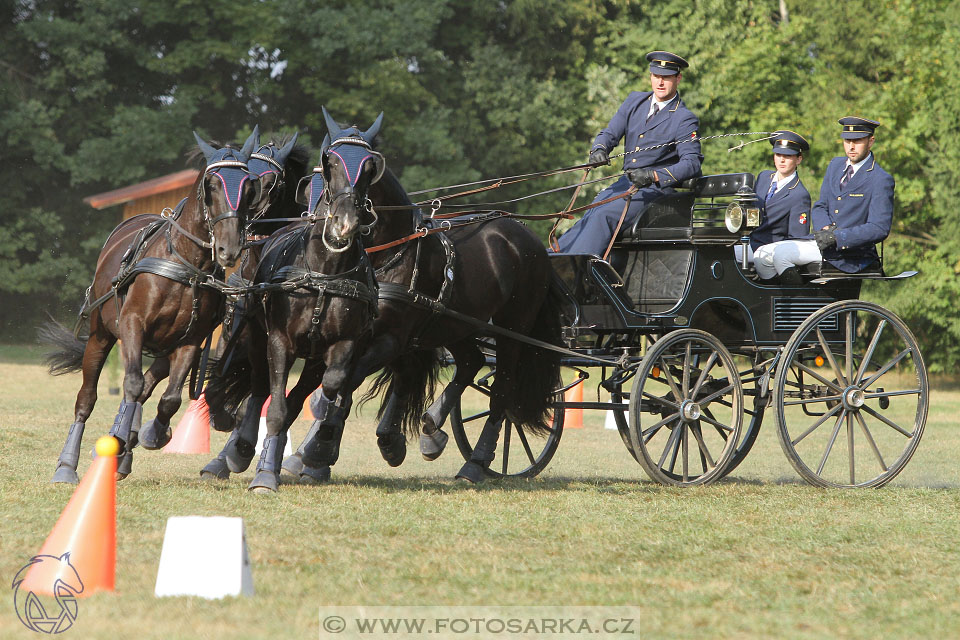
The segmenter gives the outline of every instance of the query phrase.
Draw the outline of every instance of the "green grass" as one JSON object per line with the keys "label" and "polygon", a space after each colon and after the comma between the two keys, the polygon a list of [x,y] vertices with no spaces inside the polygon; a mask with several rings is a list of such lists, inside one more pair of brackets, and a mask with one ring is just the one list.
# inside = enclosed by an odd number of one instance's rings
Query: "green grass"
{"label": "green grass", "polygon": [[[372,404],[350,420],[333,482],[325,486],[284,485],[275,497],[246,493],[252,470],[219,486],[199,483],[198,470],[211,456],[179,456],[137,450],[133,475],[118,485],[116,592],[81,600],[77,624],[64,635],[77,638],[318,637],[317,609],[322,605],[626,605],[639,612],[638,637],[860,638],[955,637],[960,630],[960,474],[959,391],[938,387],[933,393],[925,437],[908,468],[886,489],[828,492],[804,485],[782,455],[770,415],[752,454],[731,478],[709,487],[679,490],[652,485],[624,448],[616,432],[603,430],[603,415],[587,413],[584,429],[566,431],[554,460],[540,477],[467,486],[451,480],[462,462],[453,443],[436,463],[421,460],[412,442],[407,461],[397,470],[385,466],[375,445]],[[34,348],[0,348],[0,377],[5,383],[0,402],[0,575],[8,581],[41,546],[73,490],[48,484],[69,423],[80,376],[48,377]],[[257,594],[251,599],[154,598],[153,592],[166,518],[178,515],[243,516]],[[109,428],[119,399],[101,385],[99,407],[88,424],[84,451]],[[0,637],[35,637],[16,620],[11,596],[0,607]],[[309,425],[301,419],[292,430],[296,445]],[[212,448],[220,449],[226,434],[213,433]],[[91,462],[84,454],[81,474]],[[148,403],[145,420],[156,405]]]}

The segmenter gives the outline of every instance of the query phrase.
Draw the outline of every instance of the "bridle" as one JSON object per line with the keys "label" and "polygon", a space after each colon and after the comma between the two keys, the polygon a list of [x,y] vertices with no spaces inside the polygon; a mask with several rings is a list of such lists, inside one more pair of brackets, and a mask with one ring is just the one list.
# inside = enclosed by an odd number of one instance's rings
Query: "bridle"
{"label": "bridle", "polygon": [[[249,180],[255,187],[256,192],[253,198],[253,202],[260,201],[260,184],[259,176],[252,176],[249,172],[247,163],[236,159],[224,159],[212,162],[205,168],[204,177],[200,182],[196,196],[202,209],[209,236],[209,242],[203,242],[178,225],[178,229],[204,248],[213,249],[215,241],[215,227],[221,221],[235,218],[242,221],[239,209],[243,193],[243,183]],[[218,178],[223,187],[227,205],[227,211],[213,218],[210,217],[210,212],[206,204],[207,179],[214,176]],[[246,230],[245,225],[241,224],[241,243],[245,243],[246,237]],[[231,199],[231,186],[235,193],[235,203]]]}

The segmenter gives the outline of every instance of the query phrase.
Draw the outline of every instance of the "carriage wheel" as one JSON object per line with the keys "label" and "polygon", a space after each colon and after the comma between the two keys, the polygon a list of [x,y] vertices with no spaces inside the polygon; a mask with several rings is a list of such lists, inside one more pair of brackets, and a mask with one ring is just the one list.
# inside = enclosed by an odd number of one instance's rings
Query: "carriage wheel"
{"label": "carriage wheel", "polygon": [[[631,441],[630,434],[629,413],[627,409],[619,408],[611,409],[618,432],[626,447],[633,458],[639,462],[636,452]],[[625,398],[621,390],[611,392],[611,402],[622,405],[624,404]]]}
{"label": "carriage wheel", "polygon": [[743,413],[743,394],[738,372],[731,354],[714,336],[700,330],[682,329],[668,334],[652,345],[641,364],[634,381],[630,404],[630,438],[638,461],[652,479],[662,484],[681,486],[706,484],[722,476],[730,463],[740,436]]}
{"label": "carriage wheel", "polygon": [[722,476],[726,476],[733,472],[744,460],[755,444],[761,427],[765,410],[769,403],[772,392],[768,389],[766,396],[761,397],[761,392],[766,385],[761,376],[757,376],[752,370],[740,372],[742,387],[752,386],[752,393],[748,394],[751,398],[744,402],[744,413],[749,421],[743,426],[740,439],[735,449],[731,460],[723,472]]}
{"label": "carriage wheel", "polygon": [[925,366],[915,338],[905,324],[893,313],[876,304],[859,301],[840,301],[824,307],[806,319],[788,340],[776,375],[774,391],[779,439],[784,452],[796,471],[811,484],[827,487],[880,487],[894,478],[905,466],[917,448],[924,429],[928,406],[928,384]]}
{"label": "carriage wheel", "polygon": [[[555,454],[562,434],[563,422],[563,410],[556,410],[549,432],[545,435],[533,434],[528,427],[517,424],[508,418],[504,420],[498,441],[495,458],[484,471],[489,477],[534,477],[544,469]],[[479,436],[489,414],[488,410],[463,416],[460,399],[454,405],[450,413],[451,427],[458,447],[465,460],[469,460],[473,452],[473,444]],[[489,398],[494,371],[469,386]]]}

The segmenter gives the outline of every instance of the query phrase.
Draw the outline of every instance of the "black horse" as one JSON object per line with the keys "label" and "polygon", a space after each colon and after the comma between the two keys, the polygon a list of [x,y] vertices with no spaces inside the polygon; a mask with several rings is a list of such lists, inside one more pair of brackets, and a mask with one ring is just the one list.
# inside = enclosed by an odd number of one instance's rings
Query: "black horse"
{"label": "black horse", "polygon": [[[213,147],[194,134],[207,161],[194,186],[195,197],[186,199],[170,217],[143,214],[122,222],[109,236],[99,256],[94,281],[88,290],[80,321],[89,316],[89,335],[80,340],[55,322],[41,329],[41,339],[61,349],[48,355],[51,373],[57,375],[83,369],[83,382],[77,396],[75,414],[52,481],[75,484],[78,480],[76,472],[84,427],[95,405],[97,383],[104,361],[119,338],[125,369],[123,388],[124,397],[110,432],[126,447],[117,471],[120,479],[131,471],[133,448],[138,442],[148,448],[161,448],[170,438],[169,420],[181,406],[182,387],[188,373],[198,362],[202,342],[218,323],[222,312],[222,294],[210,283],[223,275],[223,267],[235,265],[243,246],[243,232],[249,210],[260,197],[259,182],[251,179],[246,163],[259,135],[256,128],[240,150]],[[168,376],[170,381],[158,404],[157,416],[140,428],[142,405],[159,382]],[[145,375],[142,370],[142,353],[157,357]]]}
{"label": "black horse", "polygon": [[[421,451],[429,460],[438,457],[448,437],[439,429],[457,399],[483,365],[485,360],[475,341],[486,323],[554,344],[560,343],[560,309],[555,297],[548,295],[552,280],[552,270],[543,244],[528,228],[514,220],[499,218],[424,237],[418,237],[370,254],[381,290],[372,339],[346,388],[357,388],[366,376],[384,368],[373,390],[387,390],[377,434],[382,454],[390,465],[400,465],[407,449],[401,428],[409,435],[423,428]],[[509,413],[514,422],[535,433],[543,433],[560,376],[559,359],[554,352],[502,337],[497,343],[497,373],[492,389],[489,417],[471,458],[457,475],[476,483],[484,478],[483,470],[492,460],[503,418]],[[284,470],[304,477],[328,479],[328,465],[335,461],[344,422],[352,400],[325,387],[315,395],[312,406],[316,419],[298,452],[283,462]],[[424,226],[423,216],[388,169],[381,180],[369,186],[369,199],[379,218],[366,242],[371,250],[410,237]],[[447,349],[456,361],[456,375],[433,405],[427,408],[439,370],[441,346]],[[437,311],[442,307],[473,319],[472,323]],[[332,135],[340,129],[330,118],[327,123]],[[238,396],[245,392],[241,383],[231,388]]]}
{"label": "black horse", "polygon": [[[352,128],[327,137],[321,151],[320,172],[324,187],[311,194],[310,218],[274,233],[264,248],[252,282],[265,290],[261,304],[247,304],[250,313],[245,339],[251,393],[240,424],[221,453],[200,473],[206,477],[224,477],[227,471],[244,471],[252,459],[260,412],[268,389],[272,398],[267,414],[267,433],[251,490],[271,492],[278,488],[281,459],[288,428],[308,396],[319,384],[348,396],[354,391],[343,386],[352,379],[356,360],[369,336],[377,302],[376,285],[370,263],[359,239],[367,187],[382,175],[382,158],[369,147],[382,123],[382,116],[365,132]],[[306,360],[297,386],[286,396],[286,384],[290,367],[298,356]],[[215,387],[208,402],[220,407]]]}

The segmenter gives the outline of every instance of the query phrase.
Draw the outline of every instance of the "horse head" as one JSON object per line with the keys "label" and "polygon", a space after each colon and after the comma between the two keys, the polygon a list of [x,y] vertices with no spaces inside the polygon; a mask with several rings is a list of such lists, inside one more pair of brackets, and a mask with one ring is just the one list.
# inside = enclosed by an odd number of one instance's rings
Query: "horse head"
{"label": "horse head", "polygon": [[294,148],[299,134],[295,133],[289,141],[281,147],[278,143],[272,142],[259,146],[250,156],[247,162],[250,175],[259,179],[260,187],[260,196],[255,206],[250,212],[250,218],[254,219],[265,215],[268,209],[276,203],[284,186],[285,166],[287,160]]}
{"label": "horse head", "polygon": [[328,133],[321,148],[320,161],[310,182],[310,213],[317,214],[322,202],[326,209],[323,213],[327,219],[325,239],[329,236],[336,244],[347,245],[362,228],[364,214],[372,211],[368,197],[369,187],[381,178],[385,169],[384,157],[372,148],[372,144],[382,125],[383,113],[380,114],[372,126],[364,132],[354,125],[342,130],[324,107],[323,112],[328,129]]}
{"label": "horse head", "polygon": [[260,181],[250,173],[247,163],[253,150],[259,143],[259,130],[256,126],[240,151],[229,147],[217,149],[194,133],[197,142],[206,159],[206,164],[198,195],[203,205],[204,217],[213,247],[213,254],[217,262],[225,267],[233,266],[239,258],[243,246],[245,225],[248,213],[261,199]]}

